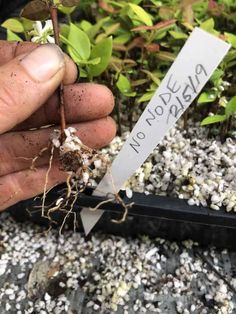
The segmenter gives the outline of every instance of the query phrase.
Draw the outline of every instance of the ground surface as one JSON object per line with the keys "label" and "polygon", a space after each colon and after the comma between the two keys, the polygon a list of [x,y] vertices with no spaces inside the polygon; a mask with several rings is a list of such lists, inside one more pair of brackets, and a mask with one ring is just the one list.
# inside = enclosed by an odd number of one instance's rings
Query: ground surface
{"label": "ground surface", "polygon": [[[81,233],[66,232],[60,237],[56,229],[46,233],[43,228],[30,223],[17,223],[5,214],[1,214],[0,220],[0,313],[41,313],[132,313],[161,313],[165,314],[186,313],[236,313],[236,298],[234,287],[236,287],[236,253],[211,249],[202,249],[188,241],[183,244],[178,244],[160,239],[150,239],[144,236],[131,239],[99,234],[95,234],[87,241]],[[215,270],[220,273],[216,275]]]}
{"label": "ground surface", "polygon": [[[126,183],[128,187],[137,192],[175,197],[188,200],[189,205],[200,205],[212,208],[214,210],[219,210],[222,206],[228,211],[236,211],[236,132],[232,138],[227,138],[225,142],[221,143],[219,137],[208,137],[209,129],[200,126],[199,123],[194,123],[190,121],[188,131],[183,130],[182,120],[179,120],[175,126],[167,134],[147,160]],[[108,154],[110,158],[116,156],[119,152],[125,141],[128,137],[130,133],[125,133],[120,137],[116,137],[110,145],[102,151]]]}

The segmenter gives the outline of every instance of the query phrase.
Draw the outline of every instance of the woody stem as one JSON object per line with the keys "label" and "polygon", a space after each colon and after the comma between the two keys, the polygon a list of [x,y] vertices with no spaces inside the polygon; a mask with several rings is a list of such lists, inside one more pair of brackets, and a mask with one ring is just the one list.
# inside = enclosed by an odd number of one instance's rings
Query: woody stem
{"label": "woody stem", "polygon": [[[60,103],[59,108],[60,116],[61,136],[61,142],[63,142],[64,138],[64,131],[66,127],[65,111],[64,98],[64,88],[63,83],[61,83],[59,89],[59,101]],[[51,21],[52,19],[53,29],[55,42],[60,48],[59,34],[59,30],[58,15],[57,6],[53,4],[50,4],[50,8],[49,6]]]}

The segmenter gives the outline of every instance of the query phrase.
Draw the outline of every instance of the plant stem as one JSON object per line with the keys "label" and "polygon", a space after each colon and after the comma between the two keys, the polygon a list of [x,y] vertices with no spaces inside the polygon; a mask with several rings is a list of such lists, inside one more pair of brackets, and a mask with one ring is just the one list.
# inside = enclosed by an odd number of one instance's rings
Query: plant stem
{"label": "plant stem", "polygon": [[69,25],[72,21],[70,14],[66,14],[66,15]]}
{"label": "plant stem", "polygon": [[225,142],[226,136],[227,122],[228,121],[224,122],[221,124],[220,135],[221,143],[223,144]]}
{"label": "plant stem", "polygon": [[188,114],[189,110],[188,109],[184,112],[183,116],[184,122],[184,130],[187,130],[188,128]]}
{"label": "plant stem", "polygon": [[[60,115],[61,137],[61,143],[63,142],[65,134],[64,135],[64,131],[66,127],[65,111],[64,98],[64,88],[63,83],[61,83],[59,89],[59,99],[60,105],[59,109]],[[50,16],[52,21],[55,42],[60,48],[59,34],[59,30],[58,15],[57,6],[52,3],[49,8],[50,12]]]}
{"label": "plant stem", "polygon": [[228,118],[226,130],[226,134],[227,136],[230,131],[232,126],[232,116],[231,116]]}

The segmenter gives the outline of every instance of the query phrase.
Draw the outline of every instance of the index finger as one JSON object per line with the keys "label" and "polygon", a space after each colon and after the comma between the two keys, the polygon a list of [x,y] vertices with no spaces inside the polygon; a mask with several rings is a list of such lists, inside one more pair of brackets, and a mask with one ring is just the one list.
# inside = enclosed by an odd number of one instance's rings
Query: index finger
{"label": "index finger", "polygon": [[[0,66],[5,64],[13,59],[18,56],[29,52],[33,50],[39,46],[40,44],[29,42],[24,42],[8,41],[0,40]],[[66,85],[72,84],[76,81],[78,73],[77,68],[74,62],[65,54],[65,61],[66,65],[64,77],[63,82]]]}

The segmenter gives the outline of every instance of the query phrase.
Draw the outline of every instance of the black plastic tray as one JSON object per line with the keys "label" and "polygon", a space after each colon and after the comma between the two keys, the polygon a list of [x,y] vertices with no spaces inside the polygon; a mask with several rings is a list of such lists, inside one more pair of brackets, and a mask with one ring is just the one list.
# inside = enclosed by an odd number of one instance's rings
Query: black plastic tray
{"label": "black plastic tray", "polygon": [[[92,231],[91,234],[99,230],[103,232],[125,236],[136,236],[141,234],[153,237],[162,237],[170,240],[179,241],[190,239],[196,241],[205,246],[212,245],[217,247],[235,249],[236,247],[236,213],[228,213],[223,209],[217,211],[201,206],[189,206],[187,201],[174,198],[152,195],[146,195],[142,193],[134,193],[132,199],[128,199],[123,193],[121,196],[125,203],[134,202],[134,205],[129,209],[129,213],[125,221],[120,224],[116,224],[110,221],[122,217],[124,209],[121,205],[115,202],[105,204],[101,207],[105,210],[105,213]],[[22,221],[29,219],[39,224],[48,225],[48,221],[41,217],[40,211],[35,211],[35,206],[40,205],[40,201],[27,200],[19,203],[8,209],[16,219]],[[91,196],[91,190],[87,190],[85,193],[81,194],[74,209],[77,214],[79,228],[82,232],[82,226],[79,213],[82,207],[89,207],[93,208],[106,198]],[[49,203],[57,198],[62,189],[56,188],[48,194],[47,198]],[[63,219],[63,215],[57,212],[52,218],[60,225]],[[68,221],[68,228],[73,228],[73,220],[72,217]]]}

